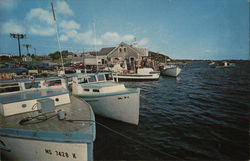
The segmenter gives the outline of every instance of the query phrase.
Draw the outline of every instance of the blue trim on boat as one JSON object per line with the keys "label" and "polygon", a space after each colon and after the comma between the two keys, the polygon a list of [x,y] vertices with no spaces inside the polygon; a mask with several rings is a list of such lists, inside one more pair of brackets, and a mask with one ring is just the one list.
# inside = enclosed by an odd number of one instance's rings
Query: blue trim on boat
{"label": "blue trim on boat", "polygon": [[138,87],[137,89],[131,88],[125,88],[128,90],[124,91],[117,92],[107,93],[93,93],[89,94],[91,93],[87,94],[74,94],[75,96],[87,98],[96,97],[103,97],[110,96],[121,95],[135,93],[139,93],[140,91],[140,90]]}
{"label": "blue trim on boat", "polygon": [[87,146],[87,150],[88,156],[87,160],[89,161],[93,161],[93,143],[88,143]]}
{"label": "blue trim on boat", "polygon": [[[90,143],[94,141],[95,139],[95,134],[93,135],[93,133],[89,134],[81,132],[71,132],[51,131],[44,131],[32,130],[28,130],[13,128],[1,128],[0,131],[0,136],[12,137],[19,138],[36,140],[45,141],[64,142],[80,143],[78,142],[86,143]],[[94,125],[93,123],[91,128],[95,129],[95,124]],[[95,133],[95,130],[93,132]]]}

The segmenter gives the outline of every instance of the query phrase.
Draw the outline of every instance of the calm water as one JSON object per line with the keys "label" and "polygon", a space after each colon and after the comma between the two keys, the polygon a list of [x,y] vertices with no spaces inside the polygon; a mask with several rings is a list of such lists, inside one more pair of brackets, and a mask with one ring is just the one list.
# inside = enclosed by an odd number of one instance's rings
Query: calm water
{"label": "calm water", "polygon": [[221,69],[211,68],[205,63],[189,63],[183,69],[180,78],[161,77],[159,81],[149,82],[125,82],[126,87],[137,87],[141,88],[140,122],[138,127],[96,116],[96,120],[134,139],[142,142],[170,155],[165,155],[156,151],[152,150],[137,143],[117,135],[98,125],[97,126],[97,138],[95,142],[94,155],[95,160],[249,160],[249,142],[250,86],[250,63],[242,62],[244,63],[237,63],[235,68],[227,68]]}

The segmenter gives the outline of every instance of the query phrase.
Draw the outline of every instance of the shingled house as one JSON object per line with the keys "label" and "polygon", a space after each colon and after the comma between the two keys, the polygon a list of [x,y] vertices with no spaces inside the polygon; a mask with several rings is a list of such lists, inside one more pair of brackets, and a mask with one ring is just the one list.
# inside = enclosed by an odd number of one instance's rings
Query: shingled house
{"label": "shingled house", "polygon": [[98,51],[98,56],[102,56],[106,55],[107,59],[109,63],[110,64],[114,64],[118,62],[119,61],[126,61],[129,65],[129,63],[133,64],[135,60],[140,60],[145,57],[148,57],[148,50],[143,48],[138,48],[134,46],[126,44],[127,43],[122,42],[116,47],[102,48],[99,53]]}

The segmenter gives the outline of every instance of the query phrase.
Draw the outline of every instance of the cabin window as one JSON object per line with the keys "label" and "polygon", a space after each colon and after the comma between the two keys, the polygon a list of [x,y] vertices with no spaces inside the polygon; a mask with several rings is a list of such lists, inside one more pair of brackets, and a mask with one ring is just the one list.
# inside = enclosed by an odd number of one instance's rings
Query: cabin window
{"label": "cabin window", "polygon": [[91,90],[87,89],[84,89],[84,91],[89,92]]}
{"label": "cabin window", "polygon": [[99,92],[99,89],[93,89],[93,92]]}
{"label": "cabin window", "polygon": [[46,81],[46,84],[48,84],[48,86],[60,86],[61,84],[61,80],[54,80],[50,81]]}
{"label": "cabin window", "polygon": [[97,81],[95,75],[91,76],[88,78],[88,80],[91,84],[91,82],[96,82]]}
{"label": "cabin window", "polygon": [[98,81],[105,81],[105,79],[104,75],[100,74],[102,75],[98,75]]}
{"label": "cabin window", "polygon": [[25,85],[25,89],[38,88],[42,87],[40,86],[40,82],[31,82],[23,84]]}
{"label": "cabin window", "polygon": [[85,78],[78,78],[78,84],[80,84],[87,83],[87,79]]}
{"label": "cabin window", "polygon": [[111,74],[105,74],[106,81],[107,80],[113,80],[113,78]]}
{"label": "cabin window", "polygon": [[18,83],[12,83],[8,84],[0,84],[0,87],[13,86],[18,86]]}
{"label": "cabin window", "polygon": [[6,93],[11,92],[20,91],[20,87],[18,86],[13,86],[11,87],[3,87],[5,88],[1,87],[0,88],[0,93]]}

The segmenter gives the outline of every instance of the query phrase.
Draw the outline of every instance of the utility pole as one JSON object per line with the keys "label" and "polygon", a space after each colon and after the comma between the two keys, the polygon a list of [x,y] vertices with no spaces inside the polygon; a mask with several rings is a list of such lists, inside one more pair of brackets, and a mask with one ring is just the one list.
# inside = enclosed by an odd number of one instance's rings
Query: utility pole
{"label": "utility pole", "polygon": [[31,44],[23,44],[24,47],[26,47],[27,53],[28,55],[29,53],[29,47],[31,47]]}
{"label": "utility pole", "polygon": [[36,55],[36,48],[32,48],[34,49],[34,55]]}
{"label": "utility pole", "polygon": [[10,37],[15,38],[18,40],[19,56],[21,58],[22,55],[21,54],[20,39],[22,39],[26,37],[26,35],[25,34],[21,34],[17,33],[18,34],[12,33],[10,33]]}

